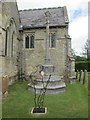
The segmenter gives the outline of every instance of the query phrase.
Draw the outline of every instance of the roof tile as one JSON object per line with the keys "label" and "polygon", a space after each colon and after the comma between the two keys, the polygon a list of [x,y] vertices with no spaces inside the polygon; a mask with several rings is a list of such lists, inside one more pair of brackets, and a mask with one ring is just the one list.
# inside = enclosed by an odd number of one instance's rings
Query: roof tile
{"label": "roof tile", "polygon": [[51,27],[55,26],[59,26],[66,25],[65,22],[64,11],[64,7],[58,7],[56,8],[55,6],[54,8],[50,8],[36,9],[22,10],[19,11],[21,19],[21,23],[25,28],[30,27],[30,28],[37,27],[45,27],[46,26],[45,22],[46,24],[45,12],[48,11],[49,11],[51,15],[50,16],[50,26],[53,26]]}

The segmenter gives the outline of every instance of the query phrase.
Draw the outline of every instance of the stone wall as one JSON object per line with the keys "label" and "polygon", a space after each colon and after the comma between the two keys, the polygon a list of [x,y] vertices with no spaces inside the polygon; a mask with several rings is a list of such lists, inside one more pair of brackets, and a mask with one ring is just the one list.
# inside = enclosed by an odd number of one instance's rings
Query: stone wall
{"label": "stone wall", "polygon": [[1,57],[2,49],[2,27],[1,29],[2,23],[2,5],[0,0],[0,108],[2,109],[1,99],[2,95],[2,55]]}
{"label": "stone wall", "polygon": [[[23,53],[24,55],[23,62],[25,66],[24,67],[27,75],[28,75],[32,72],[34,67],[39,64],[44,64],[45,50],[45,44],[46,34],[46,30],[44,29],[35,29],[33,30],[24,30],[23,35]],[[67,35],[68,35],[68,31],[67,28],[63,27],[60,28],[54,28],[50,29],[50,33],[55,32],[56,36],[56,47],[54,48],[49,48],[51,57],[51,62],[54,66],[56,71],[59,75],[63,75],[65,74],[66,66],[67,51],[67,40],[68,42],[68,44],[72,44],[70,43],[71,41],[68,41],[69,40],[64,36]],[[35,34],[35,48],[33,48],[31,49],[32,48],[26,49],[25,46],[25,36],[26,34],[30,34],[31,33]],[[69,47],[69,53],[70,51],[71,47],[70,49]],[[70,52],[69,54],[71,54]]]}
{"label": "stone wall", "polygon": [[[23,34],[20,35],[19,31],[20,23],[20,19],[18,11],[17,3],[15,2],[2,2],[4,3],[0,4],[0,41],[0,68],[1,76],[0,76],[2,79],[2,76],[8,75],[10,80],[14,80],[17,79],[17,75],[21,70],[22,68],[22,72],[28,75],[33,71],[33,68],[39,64],[43,64],[45,63],[44,58],[45,60],[45,46],[46,34],[46,30],[45,28],[41,29],[37,29],[25,30],[24,29]],[[55,68],[55,71],[60,75],[64,76],[66,73],[67,66],[68,62],[67,60],[67,56],[71,57],[71,40],[68,36],[68,27],[58,27],[54,28],[50,28],[50,33],[55,33],[56,35],[56,47],[54,48],[50,48],[51,60],[51,64],[53,64]],[[35,48],[30,49],[25,49],[25,35],[28,34],[34,34],[35,36]],[[73,69],[74,71],[74,61],[72,65],[70,62],[70,73]],[[6,35],[7,37],[7,52],[6,49]],[[22,36],[23,38],[23,47],[22,44]],[[6,34],[7,31],[7,36]]]}
{"label": "stone wall", "polygon": [[[1,15],[2,21],[2,36],[1,34],[2,40],[1,38],[2,44],[0,44],[0,49],[1,47],[2,46],[3,46],[2,50],[0,50],[1,56],[0,60],[1,62],[3,58],[3,63],[1,67],[0,65],[0,68],[3,68],[4,72],[3,71],[2,76],[7,75],[9,76],[10,83],[11,85],[11,82],[15,79],[17,79],[18,68],[17,66],[18,64],[17,59],[19,51],[17,50],[19,50],[18,45],[19,45],[19,41],[20,37],[19,36],[19,32],[20,20],[18,11],[17,4],[16,2],[2,2],[2,11]],[[6,44],[6,39],[7,39],[7,43]],[[6,47],[7,45],[7,49]],[[7,35],[7,38],[6,37]]]}

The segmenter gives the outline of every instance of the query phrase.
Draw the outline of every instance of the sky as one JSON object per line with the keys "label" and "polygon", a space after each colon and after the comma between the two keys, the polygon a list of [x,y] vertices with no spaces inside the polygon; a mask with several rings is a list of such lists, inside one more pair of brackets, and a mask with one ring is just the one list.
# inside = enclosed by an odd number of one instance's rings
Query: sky
{"label": "sky", "polygon": [[19,10],[28,9],[41,8],[56,7],[61,7],[66,6],[68,11],[69,23],[69,31],[68,31],[72,41],[72,45],[71,43],[73,49],[74,49],[77,55],[82,55],[83,50],[85,43],[88,38],[88,4],[89,0],[17,0],[18,8]]}

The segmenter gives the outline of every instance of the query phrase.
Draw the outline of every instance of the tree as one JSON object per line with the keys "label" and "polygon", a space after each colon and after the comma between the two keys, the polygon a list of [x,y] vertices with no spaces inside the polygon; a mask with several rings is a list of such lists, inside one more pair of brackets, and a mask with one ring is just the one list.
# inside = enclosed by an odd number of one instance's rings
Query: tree
{"label": "tree", "polygon": [[88,60],[84,57],[82,56],[76,56],[75,58],[75,62],[86,61]]}
{"label": "tree", "polygon": [[71,53],[72,55],[75,60],[75,62],[84,61],[88,60],[83,56],[81,56],[77,55],[77,52],[73,49],[71,49]]}
{"label": "tree", "polygon": [[75,60],[77,52],[73,49],[71,47],[71,54]]}
{"label": "tree", "polygon": [[90,40],[88,38],[84,46],[83,55],[85,55],[86,56],[88,61],[90,61]]}

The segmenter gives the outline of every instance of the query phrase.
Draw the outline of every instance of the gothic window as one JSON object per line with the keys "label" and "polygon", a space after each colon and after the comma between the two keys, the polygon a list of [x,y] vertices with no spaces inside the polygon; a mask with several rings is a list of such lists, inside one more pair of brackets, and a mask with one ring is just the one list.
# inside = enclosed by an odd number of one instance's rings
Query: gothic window
{"label": "gothic window", "polygon": [[12,40],[11,51],[11,58],[13,55],[13,34],[12,36]]}
{"label": "gothic window", "polygon": [[34,48],[34,35],[30,34],[31,35],[27,35],[25,39],[25,48]]}
{"label": "gothic window", "polygon": [[30,48],[34,48],[34,37],[35,36],[31,35],[30,40]]}
{"label": "gothic window", "polygon": [[6,34],[5,45],[5,56],[7,56],[7,44],[8,34],[8,30],[6,30]]}
{"label": "gothic window", "polygon": [[25,41],[25,48],[29,48],[29,36],[26,36]]}
{"label": "gothic window", "polygon": [[9,26],[6,30],[5,37],[5,56],[8,56],[9,54],[9,47],[8,49],[10,35],[10,30]]}
{"label": "gothic window", "polygon": [[13,32],[12,36],[11,47],[11,57],[13,57],[13,48],[14,50],[13,46],[14,47],[13,43],[14,45],[13,41],[14,43],[14,38],[15,32]]}
{"label": "gothic window", "polygon": [[51,34],[51,48],[54,48],[55,46],[55,41],[56,43],[55,38],[55,34]]}
{"label": "gothic window", "polygon": [[55,48],[56,46],[56,38],[55,33],[51,33],[50,38],[50,43],[49,41],[50,45],[48,45],[52,48]]}

